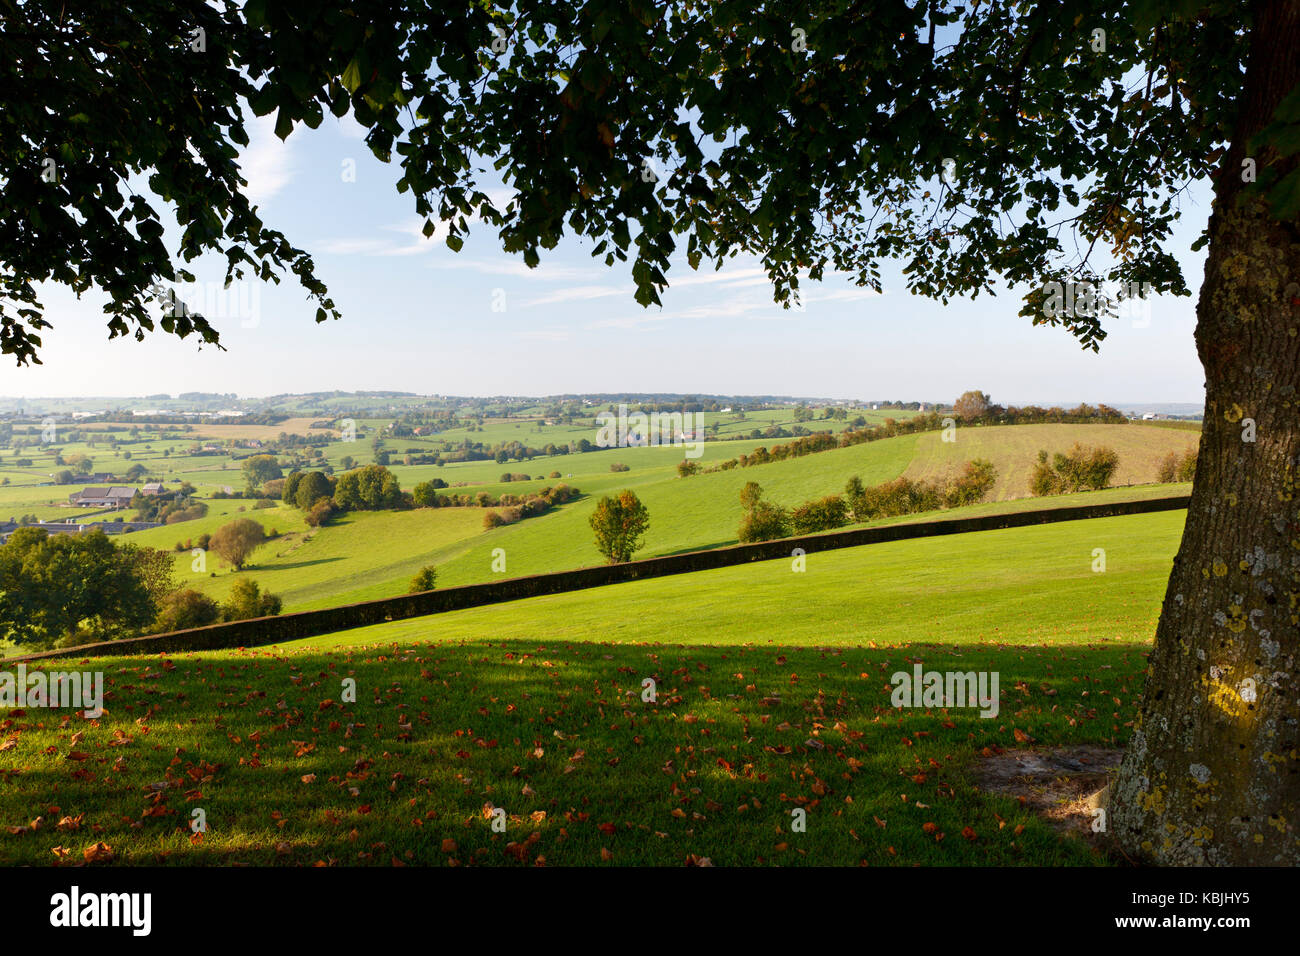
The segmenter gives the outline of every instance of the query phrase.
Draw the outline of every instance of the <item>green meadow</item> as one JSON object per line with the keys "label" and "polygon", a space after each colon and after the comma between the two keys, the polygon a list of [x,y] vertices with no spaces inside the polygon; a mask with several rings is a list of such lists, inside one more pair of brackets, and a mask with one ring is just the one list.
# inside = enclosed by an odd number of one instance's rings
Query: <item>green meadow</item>
{"label": "green meadow", "polygon": [[[97,842],[123,863],[335,865],[1101,865],[1111,860],[1078,836],[1061,833],[1015,800],[981,792],[973,784],[981,762],[1015,746],[1123,745],[1132,726],[1147,648],[1184,518],[1176,511],[908,541],[808,554],[803,571],[786,559],[533,599],[324,636],[280,647],[88,661],[76,666],[103,670],[111,695],[98,722],[48,711],[11,712],[3,719],[0,861],[40,865],[77,860]],[[927,669],[998,672],[999,713],[986,719],[973,708],[893,707],[891,676],[918,663]],[[1106,550],[1106,571],[1093,570],[1097,547]],[[207,829],[191,832],[197,809]]]}
{"label": "green meadow", "polygon": [[[809,499],[841,492],[852,474],[871,485],[905,475],[937,479],[956,470],[969,457],[988,457],[999,466],[998,499],[1025,485],[1038,446],[1066,447],[1076,439],[1122,445],[1121,468],[1131,460],[1128,476],[1152,482],[1150,471],[1164,445],[1180,449],[1197,439],[1193,433],[1139,426],[1034,425],[959,429],[957,443],[944,443],[936,432],[901,436],[769,464],[680,478],[675,470],[685,455],[681,447],[636,447],[545,457],[526,462],[474,462],[432,466],[390,466],[405,489],[437,476],[450,484],[447,493],[527,494],[562,481],[580,489],[584,496],[543,516],[485,532],[482,508],[456,508],[345,514],[323,528],[309,529],[300,511],[282,503],[261,510],[252,500],[213,498],[214,491],[244,487],[240,463],[224,455],[188,455],[205,426],[195,425],[192,432],[141,429],[137,438],[120,437],[116,451],[104,442],[61,445],[63,456],[84,453],[95,461],[95,469],[121,472],[138,463],[171,486],[190,481],[210,510],[206,516],[124,536],[123,541],[175,551],[174,568],[178,583],[222,600],[239,577],[249,577],[282,598],[286,612],[403,594],[415,572],[435,564],[441,587],[601,564],[588,521],[600,496],[631,488],[646,505],[652,518],[639,558],[734,544],[742,514],[738,492],[750,480],[760,483],[768,499],[789,508]],[[103,520],[106,514],[66,507],[67,496],[85,485],[40,485],[55,468],[52,451],[29,447],[0,454],[0,470],[19,457],[32,458],[32,467],[11,472],[11,485],[0,486],[0,518],[34,513],[43,520]],[[237,575],[213,552],[196,559],[191,552],[200,538],[238,517],[257,520],[272,537]],[[1186,493],[1187,486],[1146,484],[1043,499],[1011,496],[962,510],[969,515]],[[592,436],[591,428],[489,419],[484,427],[527,435],[541,428],[549,442]],[[699,462],[703,468],[775,443],[770,440],[706,441]],[[339,469],[348,450],[360,461],[370,461],[370,444],[361,437],[355,442],[331,441],[324,457]],[[747,413],[740,425],[792,424],[793,408]],[[391,419],[358,420],[362,432],[378,433]],[[409,439],[385,440],[395,463]],[[529,474],[529,481],[500,482],[503,472]],[[886,523],[942,517],[937,513],[888,519]],[[426,443],[432,451],[446,437],[440,434]],[[616,461],[630,470],[610,471]]]}

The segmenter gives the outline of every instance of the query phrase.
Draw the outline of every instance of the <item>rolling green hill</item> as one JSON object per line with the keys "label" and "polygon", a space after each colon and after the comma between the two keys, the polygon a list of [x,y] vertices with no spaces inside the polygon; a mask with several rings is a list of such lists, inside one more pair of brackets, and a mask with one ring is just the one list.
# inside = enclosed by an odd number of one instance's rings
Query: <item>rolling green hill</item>
{"label": "rolling green hill", "polygon": [[[571,467],[594,469],[561,479],[580,488],[585,497],[543,516],[485,532],[482,509],[431,509],[346,516],[331,526],[308,533],[299,511],[288,507],[237,512],[246,502],[214,501],[209,517],[130,536],[137,543],[165,547],[214,529],[234,517],[251,517],[284,536],[260,549],[244,573],[283,597],[285,611],[312,609],[404,593],[411,576],[426,563],[438,566],[438,586],[443,587],[600,564],[588,520],[600,496],[631,488],[647,506],[651,519],[641,558],[735,543],[742,512],[738,493],[747,481],[758,481],[771,501],[790,507],[814,497],[841,493],[848,477],[857,474],[870,485],[923,467],[935,477],[963,457],[992,457],[1013,472],[1000,475],[1000,487],[1023,480],[1041,442],[1073,441],[1072,435],[1125,448],[1145,440],[1142,451],[1149,458],[1162,439],[1181,450],[1189,439],[1183,432],[1126,426],[1050,425],[960,430],[956,445],[941,443],[936,433],[902,436],[764,465],[678,478],[675,469],[683,454],[678,448],[636,448],[568,457]],[[965,513],[975,514],[1186,493],[1187,485],[1147,487],[979,505]],[[234,578],[212,554],[205,575],[192,573],[189,552],[177,556],[177,575],[186,585],[222,598]],[[555,483],[554,478],[533,481],[476,485],[471,490],[520,493]],[[708,443],[703,463],[715,462],[749,447],[748,443]],[[609,473],[608,461],[627,462],[630,472]],[[917,515],[888,520],[922,520],[934,515]]]}
{"label": "rolling green hill", "polygon": [[[344,632],[281,646],[106,660],[112,695],[98,721],[14,720],[0,760],[9,781],[0,791],[0,861],[41,865],[105,842],[118,864],[403,865],[1103,865],[1108,859],[1080,836],[1060,832],[1023,803],[980,787],[981,762],[1014,747],[1120,747],[1134,722],[1148,646],[1184,515],[1159,513],[889,543],[810,555],[802,573],[784,559],[520,601]],[[917,667],[999,677],[994,719],[959,700],[944,706],[896,706],[891,675]],[[195,805],[204,808],[208,829],[196,837],[183,825]],[[29,821],[70,817],[73,831]],[[1106,549],[1107,570],[1093,572],[1095,548]],[[488,825],[499,808],[507,824],[504,835]],[[806,829],[791,826],[795,808],[806,815]]]}
{"label": "rolling green hill", "polygon": [[[838,646],[921,642],[945,644],[1056,644],[1094,641],[1145,642],[1153,636],[1160,604],[1185,519],[1183,511],[1077,521],[878,544],[808,555],[802,574],[783,559],[534,598],[354,630],[293,643],[292,647],[327,647],[394,641],[522,640],[644,642],[692,645],[721,643]],[[1094,550],[1106,552],[1106,571],[1093,572]]]}

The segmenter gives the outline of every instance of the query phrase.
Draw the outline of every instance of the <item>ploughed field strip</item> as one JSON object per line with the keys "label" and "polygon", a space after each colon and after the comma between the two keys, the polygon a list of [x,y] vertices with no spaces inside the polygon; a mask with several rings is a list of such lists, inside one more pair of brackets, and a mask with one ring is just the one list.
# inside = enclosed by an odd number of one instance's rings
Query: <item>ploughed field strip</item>
{"label": "ploughed field strip", "polygon": [[[817,555],[801,573],[780,560],[547,597],[346,632],[277,648],[44,663],[45,669],[102,670],[108,693],[98,722],[55,710],[22,707],[0,716],[0,860],[9,863],[120,863],[344,865],[601,864],[1097,864],[1108,862],[1086,843],[1008,799],[975,790],[981,760],[1013,747],[1122,746],[1131,730],[1148,644],[1184,516],[1160,513],[885,544]],[[998,675],[997,714],[976,706],[894,706],[894,675],[922,672]],[[1105,573],[1090,570],[1095,547],[1109,555]],[[198,809],[207,830],[192,832]]]}

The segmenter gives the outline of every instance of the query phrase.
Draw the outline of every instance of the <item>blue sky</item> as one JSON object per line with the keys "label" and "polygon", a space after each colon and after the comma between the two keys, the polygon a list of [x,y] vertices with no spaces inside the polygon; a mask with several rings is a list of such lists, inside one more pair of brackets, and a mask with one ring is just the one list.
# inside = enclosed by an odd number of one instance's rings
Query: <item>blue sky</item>
{"label": "blue sky", "polygon": [[[0,394],[11,396],[124,395],[201,390],[252,396],[294,391],[381,389],[460,395],[539,395],[572,392],[690,392],[724,394],[782,394],[861,399],[950,400],[969,387],[984,389],[998,402],[1201,402],[1203,377],[1193,344],[1194,298],[1155,299],[1145,326],[1126,318],[1111,323],[1100,354],[1082,351],[1064,330],[1030,326],[1015,295],[940,303],[908,294],[896,269],[886,267],[884,295],[857,288],[841,277],[806,286],[804,312],[786,311],[772,302],[770,287],[756,261],[736,259],[720,272],[692,272],[683,260],[670,273],[662,309],[637,306],[626,265],[610,269],[589,256],[589,244],[567,239],[534,270],[499,250],[494,232],[480,225],[456,254],[439,237],[425,241],[411,199],[394,190],[397,171],[372,158],[354,121],[329,119],[316,131],[300,128],[281,144],[265,119],[254,121],[242,165],[265,221],[311,252],[344,318],[317,326],[313,307],[291,278],[244,291],[244,299],[214,316],[227,352],[161,336],[108,341],[99,300],[47,286],[43,296],[55,328],[44,335],[43,368],[2,367]],[[1209,214],[1208,189],[1193,190],[1178,235],[1187,250]],[[1203,253],[1182,257],[1189,285],[1195,290],[1203,273]],[[219,286],[221,261],[192,266],[202,279]],[[345,161],[355,161],[355,182],[344,182]]]}

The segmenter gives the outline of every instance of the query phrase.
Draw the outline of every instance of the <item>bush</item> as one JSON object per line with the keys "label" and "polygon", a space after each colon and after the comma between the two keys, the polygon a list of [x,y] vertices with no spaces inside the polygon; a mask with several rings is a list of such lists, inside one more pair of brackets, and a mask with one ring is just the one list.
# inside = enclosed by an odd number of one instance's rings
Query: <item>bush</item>
{"label": "bush", "polygon": [[431,565],[423,568],[412,578],[408,589],[408,593],[419,593],[434,590],[436,586],[436,567]]}
{"label": "bush", "polygon": [[562,477],[561,472],[557,471],[552,471],[549,475],[550,478],[555,479]]}
{"label": "bush", "polygon": [[790,528],[794,534],[806,534],[836,529],[848,523],[847,506],[843,498],[836,496],[828,496],[817,500],[806,502],[792,510],[789,518]]}
{"label": "bush", "polygon": [[699,472],[700,466],[698,462],[689,459],[685,459],[677,464],[677,470],[678,476],[683,478],[693,476]]}
{"label": "bush", "polygon": [[877,518],[895,516],[940,509],[942,502],[942,497],[937,487],[922,481],[915,481],[901,476],[895,480],[876,486],[862,487],[860,483],[851,478],[846,492],[854,519],[859,522]]}
{"label": "bush", "polygon": [[233,585],[226,601],[221,607],[222,617],[226,622],[278,615],[282,606],[281,597],[268,593],[262,594],[256,581],[249,579],[240,579]]}
{"label": "bush", "polygon": [[310,527],[320,527],[325,526],[335,513],[337,509],[332,498],[326,497],[317,500],[303,518]]}
{"label": "bush", "polygon": [[750,481],[742,489],[739,496],[745,512],[738,530],[738,539],[742,544],[788,537],[790,533],[790,520],[784,509],[769,502],[762,501],[762,489],[757,483]]}
{"label": "bush", "polygon": [[617,473],[630,471],[630,467],[625,464],[617,462],[610,464],[610,471]]}
{"label": "bush", "polygon": [[200,592],[190,589],[175,591],[163,599],[158,617],[153,626],[155,632],[160,633],[210,625],[217,622],[221,616],[221,611],[216,601]]}
{"label": "bush", "polygon": [[759,501],[743,516],[738,533],[738,538],[741,543],[751,543],[790,537],[790,520],[784,509],[769,502]]}
{"label": "bush", "polygon": [[256,501],[253,506],[253,510],[259,510],[276,507],[276,503],[270,499],[264,498]]}
{"label": "bush", "polygon": [[1171,451],[1157,464],[1156,481],[1160,483],[1170,483],[1174,481],[1177,475],[1181,459],[1177,452]]}
{"label": "bush", "polygon": [[415,506],[423,508],[428,507],[439,507],[439,498],[445,497],[437,494],[436,490],[439,479],[417,483],[412,490],[412,501]]}
{"label": "bush", "polygon": [[485,530],[491,530],[504,524],[502,517],[497,511],[488,511],[484,516],[483,523]]}
{"label": "bush", "polygon": [[1039,495],[1069,493],[1084,490],[1100,490],[1108,487],[1118,464],[1118,454],[1107,446],[1088,447],[1076,442],[1067,453],[1055,453],[1049,465],[1046,451],[1041,451],[1030,482],[1032,494]]}
{"label": "bush", "polygon": [[211,536],[210,545],[213,550],[237,569],[241,569],[254,550],[265,541],[265,532],[261,524],[248,518],[242,518],[221,527]]}
{"label": "bush", "polygon": [[1187,482],[1194,482],[1197,463],[1197,450],[1192,447],[1187,448],[1178,464],[1176,476],[1178,481]]}
{"label": "bush", "polygon": [[1059,493],[1061,482],[1059,477],[1048,462],[1048,453],[1044,450],[1040,450],[1036,464],[1030,478],[1030,489],[1033,496],[1045,496]]}
{"label": "bush", "polygon": [[997,475],[995,466],[987,460],[978,459],[966,462],[961,474],[949,481],[943,493],[943,504],[946,509],[974,504],[983,500],[995,484]]}

